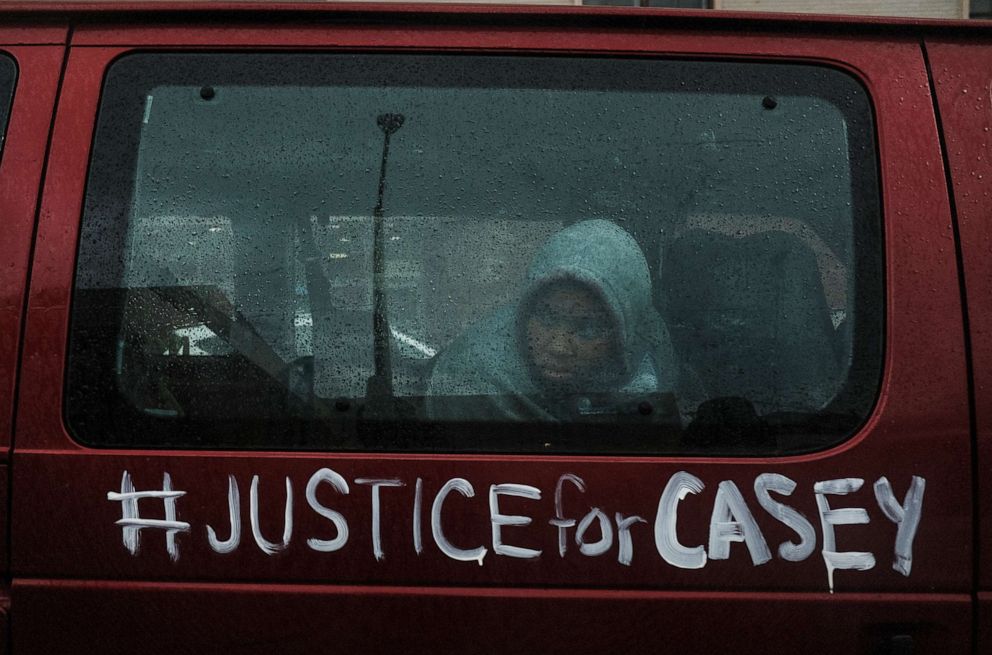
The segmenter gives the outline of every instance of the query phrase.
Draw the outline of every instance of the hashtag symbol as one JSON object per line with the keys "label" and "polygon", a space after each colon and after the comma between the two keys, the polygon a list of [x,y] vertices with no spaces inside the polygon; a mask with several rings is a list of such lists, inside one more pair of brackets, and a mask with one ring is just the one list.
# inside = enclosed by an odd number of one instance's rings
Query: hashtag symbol
{"label": "hashtag symbol", "polygon": [[[120,492],[107,492],[107,500],[122,503],[122,518],[114,523],[122,528],[123,545],[133,555],[137,555],[140,548],[140,529],[152,528],[166,531],[166,549],[172,561],[178,561],[179,553],[176,538],[177,532],[190,532],[190,523],[177,520],[176,501],[179,497],[185,495],[186,491],[173,491],[171,477],[167,471],[163,476],[162,490],[136,492],[129,471],[124,471],[121,482]],[[141,518],[137,501],[144,498],[162,499],[165,510],[165,520]]]}

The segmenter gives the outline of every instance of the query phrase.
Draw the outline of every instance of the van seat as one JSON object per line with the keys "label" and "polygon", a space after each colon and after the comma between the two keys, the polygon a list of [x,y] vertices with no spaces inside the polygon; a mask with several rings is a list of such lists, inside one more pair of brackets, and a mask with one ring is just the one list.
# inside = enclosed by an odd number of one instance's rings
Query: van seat
{"label": "van seat", "polygon": [[698,374],[708,397],[743,397],[752,403],[760,414],[777,411],[812,411],[822,408],[834,395],[839,384],[834,330],[814,252],[796,235],[781,231],[767,231],[740,237],[703,229],[690,229],[672,242],[663,254],[661,277],[662,302],[678,355]]}

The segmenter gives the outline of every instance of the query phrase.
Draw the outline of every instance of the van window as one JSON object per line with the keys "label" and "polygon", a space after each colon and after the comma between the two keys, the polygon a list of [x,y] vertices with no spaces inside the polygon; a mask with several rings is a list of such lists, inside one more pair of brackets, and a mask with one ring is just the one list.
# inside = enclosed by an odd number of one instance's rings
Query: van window
{"label": "van window", "polygon": [[0,53],[0,153],[2,153],[4,142],[5,144],[6,131],[16,78],[17,70],[14,60],[6,54]]}
{"label": "van window", "polygon": [[498,452],[773,454],[819,449],[852,434],[873,406],[882,360],[882,250],[872,111],[864,88],[846,73],[813,65],[608,58],[336,54],[134,54],[118,60],[106,74],[83,217],[72,312],[66,405],[68,428],[84,443],[99,446]]}

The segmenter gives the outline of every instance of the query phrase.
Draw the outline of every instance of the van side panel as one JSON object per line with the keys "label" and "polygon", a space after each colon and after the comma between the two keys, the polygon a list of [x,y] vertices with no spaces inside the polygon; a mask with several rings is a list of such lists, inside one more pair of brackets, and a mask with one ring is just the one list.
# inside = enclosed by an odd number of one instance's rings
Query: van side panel
{"label": "van side panel", "polygon": [[960,236],[971,339],[976,416],[977,454],[978,568],[976,574],[979,588],[977,616],[979,622],[978,653],[992,649],[992,634],[989,629],[992,605],[992,549],[989,545],[992,538],[992,256],[992,200],[989,189],[992,172],[989,149],[992,144],[992,45],[982,42],[928,40],[927,44],[945,137]]}
{"label": "van side panel", "polygon": [[[0,54],[13,60],[17,71],[6,125],[0,125],[0,147],[0,244],[0,569],[6,577],[9,567],[8,536],[10,527],[9,508],[9,455],[13,440],[13,425],[19,349],[30,254],[43,166],[62,59],[65,53],[64,46],[28,46],[23,43],[64,43],[67,30],[63,27],[2,27],[0,31]],[[0,652],[8,653],[10,596],[8,585],[0,587]],[[8,96],[5,89],[1,102],[7,103]]]}
{"label": "van side panel", "polygon": [[67,40],[68,26],[58,24],[38,25],[27,24],[21,25],[14,25],[12,21],[7,20],[5,25],[0,28],[0,44],[12,46],[27,45],[56,45],[65,44]]}
{"label": "van side panel", "polygon": [[[714,652],[736,644],[740,653],[809,649],[872,652],[908,630],[920,652],[968,652],[971,634],[971,480],[958,469],[970,454],[964,345],[957,284],[949,210],[926,71],[917,40],[742,33],[613,31],[601,29],[555,33],[494,27],[382,26],[311,31],[262,27],[268,45],[473,51],[581,52],[814,61],[860,75],[876,106],[885,212],[886,330],[885,370],[876,408],[858,434],[832,450],[784,458],[691,458],[255,452],[188,452],[85,448],[68,433],[61,413],[74,253],[103,70],[126,48],[76,47],[70,57],[41,216],[29,308],[13,487],[14,640],[27,651],[198,652],[214,646],[270,652],[313,652],[315,643],[336,650],[379,651],[391,640],[410,652],[489,651],[655,652],[672,642],[686,652]],[[626,568],[614,557],[559,556],[551,528],[555,480],[572,471],[587,481],[590,494],[574,501],[655,518],[662,486],[678,471],[696,472],[707,483],[706,495],[687,497],[679,528],[687,544],[703,544],[720,481],[751,487],[757,475],[774,471],[798,481],[795,507],[815,521],[817,482],[863,478],[865,488],[835,506],[869,509],[872,524],[843,526],[842,548],[874,552],[879,563],[869,571],[841,571],[834,595],[819,551],[799,563],[779,559],[756,566],[739,543],[730,558],[698,571],[665,566],[648,523],[632,533],[638,560]],[[334,498],[336,508],[355,520],[352,545],[339,553],[317,553],[305,540],[328,536],[326,522],[303,506],[291,547],[271,557],[249,543],[226,555],[209,548],[207,526],[224,526],[226,477],[260,478],[264,500],[253,521],[272,539],[282,518],[283,481],[292,482],[299,500],[308,478],[321,467],[331,467],[350,480],[382,475],[407,481],[390,538],[388,556],[380,562],[369,549],[368,494]],[[421,554],[411,543],[409,492],[419,477],[434,496],[445,480],[468,479],[478,486],[479,498],[452,496],[444,527],[458,545],[494,544],[484,495],[490,484],[527,483],[545,491],[540,502],[506,506],[534,518],[533,525],[506,531],[548,555],[527,561],[491,556],[483,566],[446,557],[429,541]],[[122,542],[122,501],[133,480],[140,494],[165,481],[184,492],[177,518],[194,525],[177,540],[182,554],[170,559],[163,531],[146,532],[141,553]],[[894,567],[897,526],[880,511],[871,487],[886,476],[902,499],[914,476],[927,479],[925,513],[916,541],[912,576]],[[160,30],[140,48],[203,42],[220,48],[237,42],[245,30]],[[794,535],[762,516],[775,547]],[[131,38],[118,26],[114,39]]]}
{"label": "van side panel", "polygon": [[[37,200],[60,68],[64,50],[61,46],[0,46],[0,50],[13,58],[18,68],[17,81],[0,166],[0,226],[3,236],[0,240],[0,323],[0,459],[6,460],[11,438],[16,368],[25,290]],[[0,29],[0,45],[18,35]]]}
{"label": "van side panel", "polygon": [[[19,348],[31,246],[43,165],[64,48],[60,46],[7,46],[1,44],[35,41],[53,41],[65,36],[65,30],[38,30],[0,29],[0,52],[14,60],[18,70],[6,132],[0,125],[0,134],[5,134],[0,162],[0,280],[0,571],[9,571],[8,535],[9,525],[9,477],[7,464],[13,437],[13,418]],[[9,598],[5,590],[0,595],[0,610],[5,611]],[[6,629],[5,613],[0,628]],[[0,645],[6,642],[0,634]]]}
{"label": "van side panel", "polygon": [[[756,652],[885,653],[898,632],[913,632],[915,653],[969,653],[968,631],[950,629],[968,596],[916,594],[737,593],[557,590],[486,588],[437,588],[283,585],[220,585],[156,583],[137,584],[24,580],[14,586],[19,610],[26,618],[15,615],[15,651],[24,643],[33,652],[184,652],[195,643],[194,652],[235,652],[245,654],[336,652],[381,652],[426,653],[604,653],[678,652],[683,653]],[[866,615],[877,625],[854,630],[839,628],[856,624]],[[59,630],[51,629],[51,616],[64,617]],[[728,607],[752,609],[745,612],[728,611]]]}
{"label": "van side panel", "polygon": [[978,648],[975,652],[987,652],[992,642],[992,593],[980,592],[978,595],[978,605],[976,613],[976,619],[978,627],[977,636],[977,640]]}
{"label": "van side panel", "polygon": [[[928,40],[927,44],[945,138],[961,243],[968,315],[970,325],[975,399],[978,469],[976,474],[979,531],[976,537],[979,553],[977,578],[979,591],[992,591],[992,443],[992,256],[992,192],[990,188],[992,175],[992,43],[975,41]],[[987,639],[987,618],[992,610],[990,594],[982,594]],[[978,647],[980,652],[992,648],[992,643],[987,640]]]}

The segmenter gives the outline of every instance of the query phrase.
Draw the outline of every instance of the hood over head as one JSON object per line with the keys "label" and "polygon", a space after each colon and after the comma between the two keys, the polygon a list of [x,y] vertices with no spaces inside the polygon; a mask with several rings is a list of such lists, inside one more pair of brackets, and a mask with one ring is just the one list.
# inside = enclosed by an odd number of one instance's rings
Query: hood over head
{"label": "hood over head", "polygon": [[517,337],[519,352],[526,353],[525,323],[536,298],[554,289],[579,285],[599,299],[611,316],[616,332],[614,337],[621,357],[619,371],[614,371],[624,383],[631,378],[644,357],[650,351],[661,327],[659,319],[651,304],[651,281],[649,269],[641,248],[630,234],[609,220],[595,219],[574,224],[558,232],[546,241],[532,261],[517,312]]}
{"label": "hood over head", "polygon": [[[645,258],[637,242],[624,230],[610,221],[596,219],[575,223],[550,237],[533,258],[518,301],[478,321],[441,352],[433,370],[427,398],[428,415],[435,419],[510,418],[520,420],[560,420],[571,413],[572,394],[616,393],[620,396],[676,391],[679,373],[667,328],[652,305],[651,278]],[[580,389],[551,390],[533,374],[525,331],[527,319],[536,297],[557,285],[583,287],[599,298],[610,316],[621,361],[606,379],[585,380]],[[455,395],[483,400],[481,405],[465,405],[444,399]],[[561,397],[561,404],[545,404],[555,397]]]}

